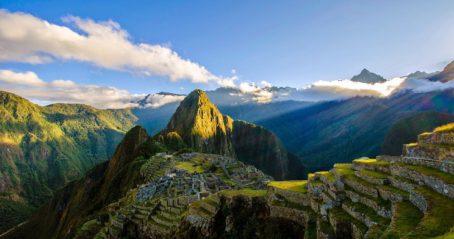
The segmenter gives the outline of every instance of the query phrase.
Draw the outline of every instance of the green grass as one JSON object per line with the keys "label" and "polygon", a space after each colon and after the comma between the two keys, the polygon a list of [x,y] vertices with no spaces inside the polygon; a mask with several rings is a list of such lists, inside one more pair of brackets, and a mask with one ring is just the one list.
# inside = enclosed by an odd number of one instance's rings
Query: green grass
{"label": "green grass", "polygon": [[175,166],[178,169],[184,170],[188,172],[189,173],[202,173],[205,171],[203,167],[201,165],[197,165],[192,162],[188,162],[184,161],[185,162],[177,162]]}
{"label": "green grass", "polygon": [[378,179],[387,179],[389,175],[387,175],[383,173],[375,171],[367,170],[361,170],[361,174],[363,174],[363,175]]}
{"label": "green grass", "polygon": [[388,225],[390,221],[389,219],[379,216],[373,209],[367,206],[360,203],[352,202],[351,200],[347,199],[346,201],[345,199],[345,204],[353,208],[354,211],[364,214],[372,220],[376,222],[381,225]]}
{"label": "green grass", "polygon": [[361,222],[351,216],[340,207],[334,207],[329,210],[329,214],[335,218],[337,222],[347,223],[351,223],[355,224],[364,234],[367,230],[367,226],[365,225]]}
{"label": "green grass", "polygon": [[417,165],[413,165],[402,163],[397,163],[397,165],[420,173],[425,175],[434,177],[439,179],[449,184],[454,184],[454,176],[451,174],[443,172],[433,168]]}
{"label": "green grass", "polygon": [[428,200],[429,208],[426,214],[424,215],[419,224],[409,235],[409,238],[426,238],[438,236],[441,236],[449,232],[453,228],[454,224],[454,201],[449,198],[437,193],[426,187],[420,187],[415,190]]}
{"label": "green grass", "polygon": [[382,166],[386,166],[390,165],[390,163],[386,161],[382,161],[375,159],[356,159],[352,161],[355,163],[366,164],[368,164]]}
{"label": "green grass", "polygon": [[268,191],[264,190],[260,190],[248,188],[244,188],[246,189],[234,190],[226,190],[220,191],[220,194],[228,197],[232,197],[236,196],[241,195],[252,197],[261,197],[266,195]]}
{"label": "green grass", "polygon": [[305,180],[290,180],[288,181],[272,181],[268,183],[268,186],[273,187],[279,189],[287,190],[292,191],[303,193],[307,193],[307,189],[306,184],[307,186],[307,181]]}
{"label": "green grass", "polygon": [[420,212],[418,208],[408,201],[406,201],[395,204],[395,212],[393,215],[391,223],[385,233],[384,238],[401,238],[405,236],[414,230],[421,220],[424,214]]}
{"label": "green grass", "polygon": [[445,125],[435,128],[434,132],[447,132],[454,131],[454,123],[449,124]]}
{"label": "green grass", "polygon": [[345,177],[354,176],[355,176],[355,172],[352,168],[352,165],[350,164],[335,164],[333,170],[338,174]]}

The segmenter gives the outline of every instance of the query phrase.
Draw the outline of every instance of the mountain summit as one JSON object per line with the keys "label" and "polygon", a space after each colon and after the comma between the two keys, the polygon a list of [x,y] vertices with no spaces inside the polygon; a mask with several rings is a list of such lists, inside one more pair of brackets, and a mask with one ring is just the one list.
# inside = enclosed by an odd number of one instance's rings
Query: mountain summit
{"label": "mountain summit", "polygon": [[454,79],[454,60],[444,67],[443,71],[442,71],[429,78],[429,80],[434,81],[439,81],[445,83]]}
{"label": "mountain summit", "polygon": [[171,118],[166,128],[157,135],[153,137],[173,150],[178,150],[186,148],[199,152],[217,154],[236,158],[244,162],[255,166],[266,173],[278,179],[291,178],[301,172],[302,168],[297,158],[290,156],[285,148],[278,138],[272,133],[264,128],[244,121],[234,120],[227,115],[223,115],[218,109],[209,99],[206,93],[201,90],[194,90],[182,101],[174,114]]}
{"label": "mountain summit", "polygon": [[179,137],[191,148],[197,149],[203,152],[210,153],[215,153],[223,155],[233,156],[235,155],[232,144],[228,138],[230,136],[232,128],[232,119],[227,116],[223,116],[216,106],[210,102],[205,92],[201,90],[194,90],[183,100],[170,120],[164,132],[165,136],[168,138],[178,139]]}
{"label": "mountain summit", "polygon": [[356,75],[351,78],[351,81],[353,81],[365,83],[370,83],[368,84],[375,83],[381,83],[387,81],[383,77],[370,71],[366,69],[364,69],[359,73],[361,74]]}

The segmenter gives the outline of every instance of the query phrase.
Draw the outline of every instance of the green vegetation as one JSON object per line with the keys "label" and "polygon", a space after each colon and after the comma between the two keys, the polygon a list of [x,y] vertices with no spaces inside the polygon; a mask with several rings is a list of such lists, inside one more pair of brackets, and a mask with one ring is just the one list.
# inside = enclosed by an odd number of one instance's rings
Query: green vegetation
{"label": "green vegetation", "polygon": [[396,164],[400,166],[417,172],[428,176],[433,176],[431,177],[437,178],[449,184],[454,184],[454,177],[452,174],[446,173],[436,169],[429,167],[422,166],[418,165],[413,165],[401,163]]}
{"label": "green vegetation", "polygon": [[356,159],[352,161],[355,163],[366,164],[382,166],[388,166],[390,163],[386,161],[382,161],[375,159]]}
{"label": "green vegetation", "polygon": [[232,197],[240,195],[251,197],[261,197],[266,195],[268,191],[264,190],[260,190],[248,188],[243,188],[245,189],[235,190],[224,190],[219,193],[225,196]]}
{"label": "green vegetation", "polygon": [[454,123],[450,123],[452,124],[448,124],[435,128],[435,130],[433,131],[438,132],[449,132],[454,131]]}
{"label": "green vegetation", "polygon": [[428,211],[422,218],[420,222],[416,228],[409,234],[409,238],[426,238],[444,235],[445,233],[449,233],[454,224],[454,217],[451,215],[454,215],[454,203],[451,199],[433,191],[426,187],[419,187],[416,191],[422,195],[428,201],[429,207]]}
{"label": "green vegetation", "polygon": [[[16,95],[0,91],[0,144],[0,174],[3,175],[0,184],[4,186],[4,192],[16,196],[12,197],[2,197],[0,207],[14,208],[18,216],[10,221],[15,223],[26,219],[29,214],[30,208],[39,207],[51,197],[54,190],[60,188],[69,182],[82,176],[95,165],[107,160],[111,157],[126,131],[130,129],[137,119],[130,110],[100,110],[89,106],[76,104],[56,104],[44,107],[36,105]],[[8,201],[17,206],[11,207],[5,204]]]}
{"label": "green vegetation", "polygon": [[339,175],[346,177],[350,176],[354,176],[355,175],[355,171],[352,169],[352,165],[350,164],[335,164],[333,170],[333,171]]}
{"label": "green vegetation", "polygon": [[375,171],[367,170],[361,170],[361,174],[374,178],[381,179],[386,179],[390,176],[383,173]]}
{"label": "green vegetation", "polygon": [[0,231],[5,231],[10,228],[17,225],[23,221],[31,215],[35,208],[32,207],[26,203],[23,203],[5,199],[0,198]]}
{"label": "green vegetation", "polygon": [[306,193],[307,191],[307,186],[306,188],[307,182],[306,180],[291,180],[289,181],[272,181],[268,183],[268,186],[280,189],[293,191],[302,193]]}
{"label": "green vegetation", "polygon": [[423,217],[423,213],[420,212],[418,208],[408,201],[404,201],[396,204],[394,213],[390,225],[386,231],[384,235],[385,238],[402,238],[413,231],[417,226]]}
{"label": "green vegetation", "polygon": [[390,222],[390,220],[386,218],[380,216],[371,208],[367,206],[357,202],[352,202],[351,200],[347,199],[346,199],[344,203],[345,204],[352,208],[354,211],[359,212],[364,215],[365,215],[373,221],[381,225],[385,226],[389,224]]}
{"label": "green vegetation", "polygon": [[402,153],[403,145],[408,144],[412,142],[416,142],[418,135],[430,134],[427,132],[432,130],[437,127],[454,121],[454,115],[445,113],[435,112],[419,112],[413,114],[410,116],[402,119],[395,123],[387,133],[381,148],[381,154],[388,155],[400,156]]}
{"label": "green vegetation", "polygon": [[203,167],[200,165],[198,165],[193,162],[189,162],[183,161],[185,162],[177,162],[176,166],[174,166],[178,169],[184,170],[190,173],[202,173],[205,171]]}

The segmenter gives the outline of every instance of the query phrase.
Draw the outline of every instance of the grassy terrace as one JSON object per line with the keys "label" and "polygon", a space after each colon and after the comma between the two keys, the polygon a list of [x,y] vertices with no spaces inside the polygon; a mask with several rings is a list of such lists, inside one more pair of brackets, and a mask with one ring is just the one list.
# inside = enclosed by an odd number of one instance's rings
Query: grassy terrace
{"label": "grassy terrace", "polygon": [[422,195],[427,199],[429,204],[429,208],[426,214],[422,218],[420,222],[416,228],[409,234],[409,238],[426,238],[438,236],[443,235],[451,231],[454,224],[454,202],[449,198],[437,193],[426,187],[420,187],[415,190]]}
{"label": "grassy terrace", "polygon": [[220,194],[228,197],[232,197],[236,196],[241,195],[252,197],[259,197],[264,196],[268,193],[267,192],[266,190],[259,190],[248,188],[244,188],[246,189],[234,190],[224,190],[219,192]]}
{"label": "grassy terrace", "polygon": [[355,193],[364,198],[366,198],[375,202],[380,206],[388,208],[391,206],[391,202],[385,200],[380,197],[376,198],[369,195],[365,194],[361,192],[356,191],[347,185],[345,185],[345,189],[346,191],[350,191]]}
{"label": "grassy terrace", "polygon": [[418,165],[413,165],[401,163],[395,163],[398,165],[405,168],[418,172],[425,175],[434,177],[439,179],[449,184],[454,184],[454,175],[440,171],[436,169],[429,167],[422,166]]}
{"label": "grassy terrace", "polygon": [[386,218],[380,216],[371,208],[367,206],[360,203],[353,202],[349,199],[346,199],[343,203],[349,207],[353,208],[353,210],[360,213],[365,215],[369,218],[375,222],[376,222],[381,225],[388,225],[390,222],[390,220]]}
{"label": "grassy terrace", "polygon": [[449,132],[454,131],[454,123],[449,124],[445,125],[435,128],[434,132]]}
{"label": "grassy terrace", "polygon": [[356,159],[352,161],[355,163],[364,164],[368,164],[382,166],[389,166],[390,164],[390,162],[377,160],[378,159]]}
{"label": "grassy terrace", "polygon": [[305,180],[290,180],[288,181],[272,181],[268,183],[268,186],[273,187],[279,189],[287,190],[292,191],[303,193],[307,193],[307,189],[306,184],[307,186],[307,181]]}
{"label": "grassy terrace", "polygon": [[351,216],[347,213],[340,207],[335,207],[329,210],[329,214],[335,218],[337,222],[349,222],[355,225],[359,228],[361,232],[365,233],[367,230],[367,226],[365,225],[361,222]]}
{"label": "grassy terrace", "polygon": [[187,171],[189,173],[202,173],[205,171],[203,167],[199,165],[195,164],[192,162],[184,161],[180,161],[182,162],[177,162],[175,167],[178,169]]}
{"label": "grassy terrace", "polygon": [[389,175],[379,172],[375,171],[367,170],[362,170],[361,173],[362,174],[366,176],[367,176],[378,179],[387,179]]}
{"label": "grassy terrace", "polygon": [[352,169],[352,165],[350,164],[335,164],[333,170],[338,174],[342,176],[348,176],[355,175],[355,171]]}
{"label": "grassy terrace", "polygon": [[421,220],[424,214],[420,212],[418,208],[408,201],[404,201],[396,204],[395,207],[395,212],[393,215],[392,220],[390,225],[385,233],[384,238],[402,238],[414,230]]}

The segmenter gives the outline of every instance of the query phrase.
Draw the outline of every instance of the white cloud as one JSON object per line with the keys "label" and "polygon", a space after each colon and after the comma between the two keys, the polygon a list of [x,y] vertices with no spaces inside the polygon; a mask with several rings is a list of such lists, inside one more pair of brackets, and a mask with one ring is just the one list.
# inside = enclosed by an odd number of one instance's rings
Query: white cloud
{"label": "white cloud", "polygon": [[171,103],[178,102],[182,101],[185,97],[185,95],[167,94],[157,93],[159,94],[148,95],[144,100],[142,107],[147,108],[158,108],[164,105]]}
{"label": "white cloud", "polygon": [[196,83],[203,83],[214,82],[222,86],[232,86],[236,77],[222,77],[214,75],[204,67],[187,59],[183,58],[166,46],[132,42],[127,32],[121,28],[119,24],[112,21],[101,22],[69,16],[63,19],[66,24],[74,26],[75,30],[66,26],[54,24],[28,14],[17,12],[13,13],[0,9],[0,61],[34,63],[32,64],[45,63],[56,59],[88,62],[101,67],[114,70],[127,71],[147,75],[155,75],[168,77],[172,81],[182,80],[186,79]]}
{"label": "white cloud", "polygon": [[413,92],[420,93],[435,91],[445,90],[447,89],[454,88],[454,80],[449,81],[445,83],[440,82],[436,81],[431,81],[423,79],[407,79],[399,88],[399,90],[412,90]]}
{"label": "white cloud", "polygon": [[0,85],[2,89],[7,91],[12,92],[37,102],[62,103],[81,103],[91,105],[100,108],[122,108],[139,106],[136,102],[144,97],[145,95],[130,94],[128,91],[119,89],[114,87],[91,85],[79,85],[73,81],[65,80],[56,80],[48,82],[43,81],[34,72],[16,72],[9,70],[0,70]]}
{"label": "white cloud", "polygon": [[41,86],[45,85],[45,82],[40,79],[39,78],[34,72],[29,72],[17,73],[12,71],[6,70],[0,70],[0,81],[11,84],[25,85],[34,86]]}
{"label": "white cloud", "polygon": [[269,82],[265,81],[261,81],[261,85],[264,87],[272,87],[272,84]]}
{"label": "white cloud", "polygon": [[355,96],[368,95],[382,97],[388,96],[404,82],[406,78],[393,78],[393,79],[380,83],[374,83],[372,84],[347,80],[325,81],[318,81],[312,84],[308,89],[317,90],[328,91],[337,94],[348,96]]}
{"label": "white cloud", "polygon": [[271,101],[273,96],[273,93],[265,88],[260,87],[258,86],[254,83],[247,82],[243,82],[239,85],[238,89],[240,90],[241,94],[246,95],[252,97],[252,101],[253,100],[259,103],[267,103]]}

